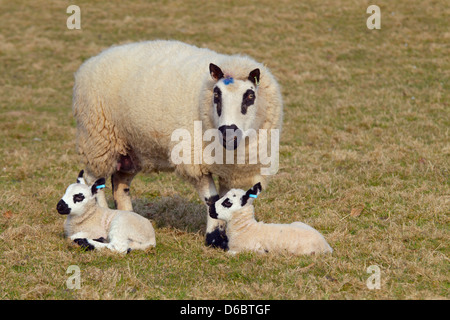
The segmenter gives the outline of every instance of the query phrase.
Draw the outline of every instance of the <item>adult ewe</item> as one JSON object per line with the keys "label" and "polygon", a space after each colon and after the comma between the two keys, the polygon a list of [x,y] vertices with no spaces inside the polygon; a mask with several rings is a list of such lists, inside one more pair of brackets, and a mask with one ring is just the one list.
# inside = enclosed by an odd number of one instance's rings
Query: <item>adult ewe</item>
{"label": "adult ewe", "polygon": [[[176,41],[149,41],[115,46],[86,61],[76,73],[73,97],[73,110],[77,123],[77,133],[78,147],[86,166],[86,179],[89,184],[101,177],[112,177],[113,197],[119,210],[133,210],[129,193],[131,181],[138,172],[174,171],[194,185],[203,201],[210,202],[219,196],[212,175],[218,176],[220,195],[224,194],[233,187],[247,187],[260,181],[264,187],[268,174],[278,171],[278,163],[271,163],[271,173],[260,174],[267,164],[261,161],[261,154],[252,162],[256,155],[249,153],[250,145],[255,143],[246,138],[243,146],[247,145],[245,163],[241,164],[219,161],[202,161],[203,150],[212,143],[205,141],[203,134],[212,128],[221,133],[220,138],[214,137],[224,146],[221,150],[236,149],[242,140],[234,138],[241,133],[253,130],[257,135],[257,144],[261,145],[264,140],[261,131],[267,132],[269,149],[272,145],[270,129],[280,130],[282,123],[282,100],[278,84],[267,68],[248,57],[237,55],[225,55]],[[223,223],[207,216],[206,244],[227,249],[227,239]],[[172,135],[177,129],[189,134],[188,140],[182,137],[184,145],[188,144],[189,150],[183,149],[183,161],[174,160],[173,148],[180,145],[180,135],[176,139]],[[100,190],[98,197],[100,205],[107,207],[104,191]],[[220,156],[216,147],[215,159]]]}

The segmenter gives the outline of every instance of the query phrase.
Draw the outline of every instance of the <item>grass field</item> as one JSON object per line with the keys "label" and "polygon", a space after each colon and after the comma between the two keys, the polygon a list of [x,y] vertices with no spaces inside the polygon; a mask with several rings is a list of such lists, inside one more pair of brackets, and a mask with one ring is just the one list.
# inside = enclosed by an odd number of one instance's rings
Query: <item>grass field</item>
{"label": "grass field", "polygon": [[[446,0],[397,1],[287,1],[160,1],[10,1],[2,0],[0,7],[0,299],[422,299],[449,299],[450,125],[450,8]],[[133,182],[132,193],[135,210],[152,220],[157,234],[157,247],[147,252],[133,252],[126,256],[103,252],[84,252],[68,243],[63,236],[63,218],[55,211],[56,204],[82,167],[75,149],[75,124],[71,109],[73,74],[83,61],[111,45],[150,39],[176,39],[225,53],[245,53],[267,65],[281,84],[285,105],[285,117],[280,149],[280,170],[255,203],[258,219],[268,222],[304,221],[322,232],[334,250],[332,255],[299,257],[249,254],[230,255],[204,246],[205,210],[193,188],[173,174],[139,175]],[[71,3],[81,7],[81,30],[68,30],[66,9]],[[381,30],[368,30],[366,7],[376,3],[381,9]],[[80,267],[81,289],[69,289],[66,284],[70,264]],[[380,267],[381,289],[370,290],[366,284],[371,264]],[[108,197],[112,203],[109,184]]]}

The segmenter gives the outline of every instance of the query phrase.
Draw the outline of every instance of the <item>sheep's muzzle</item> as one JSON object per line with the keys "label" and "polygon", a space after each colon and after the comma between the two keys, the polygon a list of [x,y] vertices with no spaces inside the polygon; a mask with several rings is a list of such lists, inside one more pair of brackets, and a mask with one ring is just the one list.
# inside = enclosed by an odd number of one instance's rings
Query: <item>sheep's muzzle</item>
{"label": "sheep's muzzle", "polygon": [[59,214],[65,215],[69,214],[71,210],[65,201],[61,199],[58,203],[56,208]]}

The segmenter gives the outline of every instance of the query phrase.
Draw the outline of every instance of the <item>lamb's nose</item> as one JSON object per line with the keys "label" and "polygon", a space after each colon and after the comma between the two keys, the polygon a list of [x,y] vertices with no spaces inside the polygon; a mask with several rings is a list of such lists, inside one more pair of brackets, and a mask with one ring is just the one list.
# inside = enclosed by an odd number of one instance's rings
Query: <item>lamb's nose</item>
{"label": "lamb's nose", "polygon": [[71,210],[68,206],[66,202],[61,199],[58,203],[56,208],[58,212],[58,213],[63,214],[69,214]]}

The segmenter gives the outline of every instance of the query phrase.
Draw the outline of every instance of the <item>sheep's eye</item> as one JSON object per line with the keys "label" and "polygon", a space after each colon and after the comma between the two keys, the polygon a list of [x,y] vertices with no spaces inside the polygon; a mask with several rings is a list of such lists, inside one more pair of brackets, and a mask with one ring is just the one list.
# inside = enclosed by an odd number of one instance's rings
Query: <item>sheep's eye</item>
{"label": "sheep's eye", "polygon": [[85,199],[84,195],[81,193],[77,194],[76,193],[73,197],[73,201],[74,203],[81,202]]}
{"label": "sheep's eye", "polygon": [[222,203],[222,206],[225,207],[229,208],[233,205],[232,204],[229,199],[230,198],[226,198]]}

